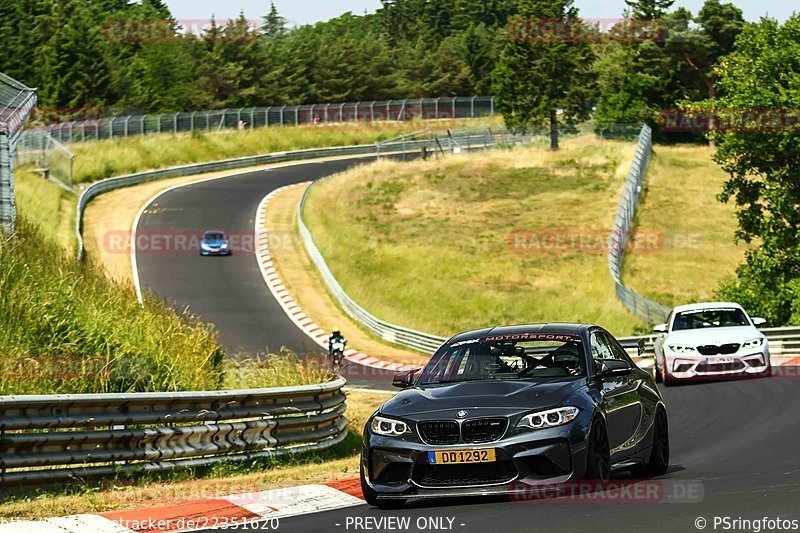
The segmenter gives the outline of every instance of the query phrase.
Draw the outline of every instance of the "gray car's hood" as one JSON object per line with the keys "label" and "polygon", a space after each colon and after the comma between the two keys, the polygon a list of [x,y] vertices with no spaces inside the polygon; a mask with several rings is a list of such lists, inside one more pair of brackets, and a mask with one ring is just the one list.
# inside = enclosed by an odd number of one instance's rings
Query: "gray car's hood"
{"label": "gray car's hood", "polygon": [[585,377],[553,381],[517,380],[477,381],[415,387],[402,391],[382,406],[381,413],[389,416],[410,417],[417,419],[444,418],[453,418],[458,411],[467,411],[466,417],[487,416],[499,414],[509,414],[553,407],[558,405],[568,396],[586,383]]}

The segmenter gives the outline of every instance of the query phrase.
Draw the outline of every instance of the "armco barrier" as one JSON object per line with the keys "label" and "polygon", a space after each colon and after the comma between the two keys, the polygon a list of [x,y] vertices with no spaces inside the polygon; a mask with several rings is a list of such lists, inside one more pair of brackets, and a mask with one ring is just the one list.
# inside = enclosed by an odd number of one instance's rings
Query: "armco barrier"
{"label": "armco barrier", "polygon": [[372,155],[379,156],[393,154],[420,152],[423,148],[434,151],[447,149],[452,150],[455,146],[470,147],[486,146],[500,138],[503,142],[513,142],[521,137],[510,135],[503,131],[498,134],[487,128],[477,132],[473,130],[463,130],[452,132],[419,132],[429,137],[421,140],[403,140],[365,145],[323,148],[281,152],[203,163],[193,164],[105,179],[93,183],[82,192],[77,203],[76,217],[77,256],[80,261],[84,253],[83,230],[83,218],[86,207],[93,199],[106,192],[151,181],[192,175],[293,161],[353,155]]}
{"label": "armco barrier", "polygon": [[57,480],[206,466],[218,462],[235,462],[326,449],[342,441],[348,432],[345,411],[344,379],[340,379],[319,385],[236,391],[34,396],[0,396],[0,485],[34,485]]}
{"label": "armco barrier", "polygon": [[623,191],[614,220],[608,246],[608,264],[618,298],[626,309],[635,315],[643,319],[649,324],[664,322],[670,311],[669,308],[645,298],[623,284],[621,277],[621,270],[625,249],[633,224],[646,169],[652,152],[652,132],[650,126],[644,125],[640,133],[631,167],[624,186]]}

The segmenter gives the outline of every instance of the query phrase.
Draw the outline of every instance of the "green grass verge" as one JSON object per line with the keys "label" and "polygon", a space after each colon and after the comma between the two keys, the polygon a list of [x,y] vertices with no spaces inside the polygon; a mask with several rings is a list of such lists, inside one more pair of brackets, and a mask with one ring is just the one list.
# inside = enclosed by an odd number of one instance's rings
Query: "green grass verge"
{"label": "green grass verge", "polygon": [[645,192],[641,199],[637,215],[638,235],[651,240],[652,246],[635,247],[624,257],[623,278],[626,284],[644,296],[669,306],[714,299],[721,280],[735,274],[735,268],[744,260],[745,244],[736,244],[734,235],[737,225],[734,204],[722,204],[716,198],[728,176],[712,159],[713,150],[705,145],[656,146],[648,169]]}
{"label": "green grass verge", "polygon": [[38,225],[23,216],[18,222],[14,238],[0,241],[0,355],[0,395],[203,390],[284,386],[322,382],[329,374],[324,365],[300,364],[294,354],[278,354],[256,361],[225,362],[223,352],[210,328],[192,316],[178,314],[160,301],[149,299],[140,307],[132,289],[110,281],[92,262],[78,264],[72,255],[44,234]]}
{"label": "green grass verge", "polygon": [[367,144],[426,128],[441,129],[454,126],[474,126],[496,123],[496,118],[471,121],[466,120],[455,123],[429,122],[424,121],[396,123],[347,124],[258,128],[244,131],[200,132],[173,135],[167,134],[131,137],[114,140],[92,141],[70,145],[70,149],[77,155],[74,168],[74,182],[81,183],[147,170],[283,151],[336,146]]}
{"label": "green grass verge", "polygon": [[75,215],[77,196],[69,193],[51,181],[47,181],[39,174],[33,171],[33,165],[25,165],[15,169],[15,196],[18,210],[31,220],[36,222],[46,238],[61,243],[70,251],[74,250],[76,238],[74,233]]}
{"label": "green grass verge", "polygon": [[588,252],[583,247],[555,252],[536,245],[530,238],[517,241],[518,236],[568,236],[576,232],[607,236],[633,152],[633,142],[602,141],[590,136],[566,141],[562,150],[554,153],[539,147],[453,157],[441,160],[403,164],[384,162],[346,172],[312,189],[304,216],[335,276],[354,300],[382,319],[424,331],[444,335],[489,325],[563,320],[598,323],[621,335],[643,325],[623,308],[615,296],[604,249]]}

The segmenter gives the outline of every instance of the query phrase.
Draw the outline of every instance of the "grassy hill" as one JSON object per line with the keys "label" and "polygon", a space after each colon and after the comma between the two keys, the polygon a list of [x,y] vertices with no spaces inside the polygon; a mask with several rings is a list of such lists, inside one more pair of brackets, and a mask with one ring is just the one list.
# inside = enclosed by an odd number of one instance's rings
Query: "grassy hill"
{"label": "grassy hill", "polygon": [[[605,244],[633,150],[633,143],[601,140],[587,136],[567,141],[559,153],[534,147],[405,164],[385,162],[349,171],[311,189],[305,218],[330,267],[347,292],[361,305],[383,319],[420,330],[445,335],[491,324],[561,321],[595,322],[620,335],[643,330],[645,325],[625,310],[616,298],[607,265]],[[739,256],[732,239],[735,221],[727,208],[718,206],[714,195],[721,179],[717,173],[705,183],[714,164],[693,146],[657,150],[654,182],[648,190],[642,220],[644,226],[659,228],[665,219],[651,216],[652,206],[690,196],[692,207],[716,213],[704,236],[708,246],[676,256],[663,247],[644,255],[633,251],[631,265],[626,264],[627,284],[666,303],[714,291],[719,275],[732,273]],[[674,196],[683,181],[664,188],[660,177],[679,173],[684,182],[690,180],[695,166],[703,169],[690,193]],[[670,230],[691,229],[690,218],[672,213]],[[679,287],[672,299],[667,297],[671,287]],[[700,275],[709,267],[714,269],[715,275]],[[651,288],[652,277],[659,277],[659,283]],[[699,274],[686,276],[694,268]]]}

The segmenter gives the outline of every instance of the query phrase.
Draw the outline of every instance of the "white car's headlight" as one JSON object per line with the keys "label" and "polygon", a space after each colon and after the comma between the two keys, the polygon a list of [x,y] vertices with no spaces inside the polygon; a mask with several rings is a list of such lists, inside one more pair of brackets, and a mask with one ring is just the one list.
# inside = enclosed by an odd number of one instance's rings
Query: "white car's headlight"
{"label": "white car's headlight", "polygon": [[375,416],[371,423],[371,428],[372,432],[378,435],[389,436],[400,436],[406,433],[410,433],[410,427],[404,422],[379,416]]}
{"label": "white car's headlight", "polygon": [[765,342],[765,337],[761,337],[749,340],[743,344],[743,348],[748,349],[759,348],[763,346]]}
{"label": "white car's headlight", "polygon": [[227,243],[223,243],[222,245],[221,243],[221,247],[222,249],[226,249],[228,248],[228,244]]}
{"label": "white car's headlight", "polygon": [[677,353],[687,353],[694,352],[695,348],[692,346],[687,345],[671,344],[673,345],[669,345],[670,350]]}
{"label": "white car's headlight", "polygon": [[541,429],[553,427],[565,424],[576,418],[579,412],[579,408],[570,406],[568,407],[563,407],[550,410],[537,412],[524,416],[517,425],[517,427],[525,427],[533,429]]}
{"label": "white car's headlight", "polygon": [[207,244],[203,244],[205,243],[201,244],[201,248],[204,250],[209,250],[212,248]]}

